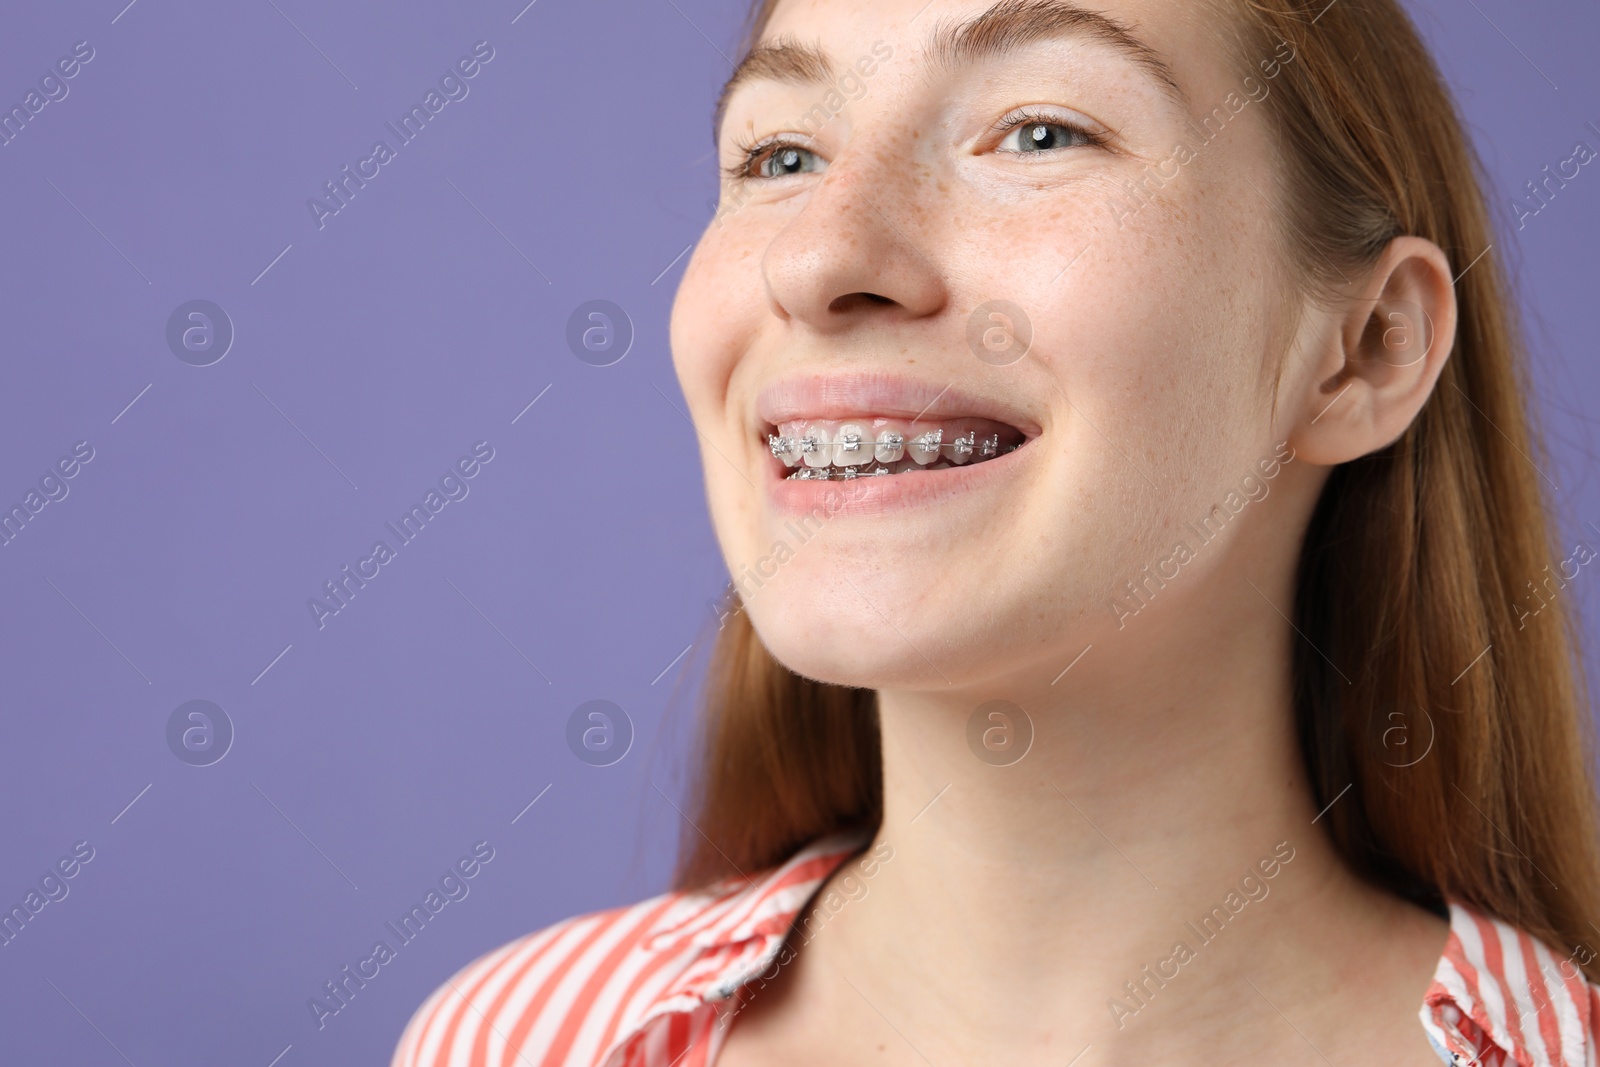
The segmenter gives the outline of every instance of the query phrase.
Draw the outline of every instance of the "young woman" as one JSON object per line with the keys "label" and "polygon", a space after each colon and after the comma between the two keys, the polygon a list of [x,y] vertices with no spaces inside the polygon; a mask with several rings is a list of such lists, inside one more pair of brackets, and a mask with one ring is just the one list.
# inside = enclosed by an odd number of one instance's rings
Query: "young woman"
{"label": "young woman", "polygon": [[1395,1],[1185,0],[767,0],[717,111],[723,200],[685,272],[671,321],[675,366],[699,436],[710,508],[735,588],[721,623],[705,706],[703,759],[674,891],[636,905],[572,918],[508,944],[466,967],[421,1007],[400,1042],[394,1065],[830,1065],[1595,1064],[1600,1053],[1600,870],[1589,712],[1561,585],[1594,554],[1590,541],[1558,542],[1526,402],[1514,321],[1471,151],[1434,65]]}

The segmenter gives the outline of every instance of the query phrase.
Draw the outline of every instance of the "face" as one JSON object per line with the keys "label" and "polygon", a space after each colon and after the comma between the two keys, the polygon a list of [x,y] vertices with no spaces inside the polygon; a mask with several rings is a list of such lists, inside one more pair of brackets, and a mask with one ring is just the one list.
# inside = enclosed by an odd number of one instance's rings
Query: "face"
{"label": "face", "polygon": [[984,689],[1009,676],[1057,670],[1088,643],[1127,626],[1128,585],[1164,562],[1173,603],[1199,603],[1262,523],[1248,510],[1190,560],[1171,562],[1175,544],[1229,495],[1253,496],[1282,440],[1271,418],[1272,380],[1285,343],[1271,310],[1283,301],[1284,256],[1266,205],[1277,185],[1262,104],[1292,51],[1252,57],[1248,69],[1225,51],[1217,19],[1177,0],[1096,3],[1136,44],[1074,9],[1027,5],[1034,29],[966,0],[781,0],[762,42],[797,45],[735,80],[720,130],[721,204],[685,271],[670,321],[674,363],[698,434],[713,525],[747,613],[767,648],[793,671],[824,681],[880,689]]}

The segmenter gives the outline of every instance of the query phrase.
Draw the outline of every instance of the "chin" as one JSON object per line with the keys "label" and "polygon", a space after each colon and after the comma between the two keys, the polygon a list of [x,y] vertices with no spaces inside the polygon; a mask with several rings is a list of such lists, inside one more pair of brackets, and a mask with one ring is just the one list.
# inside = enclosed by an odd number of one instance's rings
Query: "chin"
{"label": "chin", "polygon": [[861,689],[917,689],[933,684],[943,687],[943,682],[927,663],[913,652],[852,655],[834,646],[800,640],[771,640],[758,627],[757,632],[775,659],[791,672],[818,682]]}
{"label": "chin", "polygon": [[861,611],[841,610],[836,599],[829,598],[829,607],[809,598],[771,598],[767,603],[747,602],[745,609],[759,638],[775,659],[794,673],[819,682],[861,688],[917,687],[945,683],[923,657],[873,611],[863,604]]}

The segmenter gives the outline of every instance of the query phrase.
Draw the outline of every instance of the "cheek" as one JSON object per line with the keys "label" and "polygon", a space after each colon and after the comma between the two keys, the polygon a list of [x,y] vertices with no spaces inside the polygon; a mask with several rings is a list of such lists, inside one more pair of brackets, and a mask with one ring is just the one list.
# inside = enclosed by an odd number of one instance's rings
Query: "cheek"
{"label": "cheek", "polygon": [[747,244],[739,246],[713,223],[690,258],[676,292],[668,324],[673,365],[695,430],[682,427],[698,446],[714,530],[730,565],[753,553],[757,501],[741,471],[749,462],[755,439],[746,440],[746,411],[729,400],[746,394],[737,387],[737,376],[751,372],[750,362],[742,358],[755,342],[767,311],[761,296],[759,258]]}
{"label": "cheek", "polygon": [[1121,226],[1102,202],[1120,188],[1107,181],[1062,194],[1048,210],[1020,210],[999,216],[962,238],[959,269],[983,287],[966,295],[972,305],[999,295],[1027,309],[1034,340],[1027,361],[994,372],[1047,379],[1059,433],[1047,491],[1036,497],[1029,527],[1040,531],[1040,558],[1073,571],[1119,579],[1171,544],[1185,520],[1206,510],[1222,487],[1236,483],[1268,434],[1263,368],[1268,357],[1264,312],[1270,235],[1242,204],[1216,192],[1211,176],[1186,173]]}
{"label": "cheek", "polygon": [[1064,192],[1050,209],[1011,212],[969,232],[962,241],[960,272],[981,280],[966,299],[975,306],[987,299],[1008,299],[1025,309],[1033,335],[1029,357],[1055,381],[1054,405],[1065,420],[1085,419],[1106,432],[1099,448],[1112,444],[1160,466],[1220,442],[1219,422],[1256,406],[1264,354],[1263,235],[1255,222],[1237,223],[1233,205],[1221,198],[1198,200],[1205,177],[1185,175],[1139,213],[1118,223],[1101,203],[1121,190],[1109,180]]}
{"label": "cheek", "polygon": [[[729,382],[740,369],[741,357],[752,344],[761,309],[739,287],[748,288],[753,267],[748,257],[729,247],[727,239],[713,230],[706,232],[691,257],[676,292],[669,323],[669,338],[674,368],[695,428],[724,450],[730,447],[733,428],[729,423],[743,416],[728,407]],[[719,473],[708,464],[708,476]]]}

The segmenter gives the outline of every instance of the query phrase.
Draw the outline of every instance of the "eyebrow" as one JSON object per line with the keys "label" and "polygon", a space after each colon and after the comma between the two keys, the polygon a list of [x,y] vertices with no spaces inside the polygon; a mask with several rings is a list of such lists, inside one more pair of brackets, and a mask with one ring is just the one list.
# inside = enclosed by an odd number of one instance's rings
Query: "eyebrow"
{"label": "eyebrow", "polygon": [[[930,33],[925,52],[936,69],[950,72],[979,61],[999,58],[1041,41],[1078,37],[1109,45],[1137,65],[1180,107],[1188,107],[1188,97],[1160,53],[1142,41],[1121,21],[1066,0],[1001,0],[982,13],[957,24],[941,23]],[[713,117],[713,134],[718,135],[729,99],[737,88],[755,81],[769,81],[801,85],[831,83],[837,79],[837,68],[822,47],[786,35],[754,47],[734,70],[719,94]]]}

